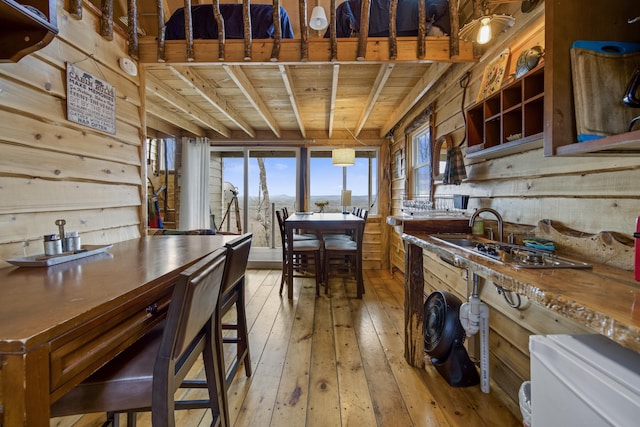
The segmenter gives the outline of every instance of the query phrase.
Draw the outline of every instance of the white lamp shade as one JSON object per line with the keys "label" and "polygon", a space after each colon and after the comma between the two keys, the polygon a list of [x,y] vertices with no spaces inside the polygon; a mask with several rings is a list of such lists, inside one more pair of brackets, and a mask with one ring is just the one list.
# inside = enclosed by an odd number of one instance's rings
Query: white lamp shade
{"label": "white lamp shade", "polygon": [[341,195],[341,206],[350,206],[351,204],[351,190],[342,190]]}
{"label": "white lamp shade", "polygon": [[351,166],[355,164],[355,150],[350,148],[339,148],[337,149],[333,149],[332,154],[332,164],[335,166]]}
{"label": "white lamp shade", "polygon": [[325,29],[328,25],[328,21],[324,10],[322,6],[315,6],[312,11],[310,19],[309,26],[314,30],[320,31]]}

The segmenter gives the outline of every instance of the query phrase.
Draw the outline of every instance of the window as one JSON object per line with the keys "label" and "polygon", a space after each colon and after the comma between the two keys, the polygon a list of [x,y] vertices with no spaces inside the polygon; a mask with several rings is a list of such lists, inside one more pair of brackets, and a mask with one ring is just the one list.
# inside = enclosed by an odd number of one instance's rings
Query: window
{"label": "window", "polygon": [[309,210],[319,211],[320,207],[316,203],[330,202],[323,208],[324,212],[342,212],[341,195],[342,189],[351,190],[351,206],[346,206],[350,210],[353,206],[368,209],[370,214],[378,213],[377,196],[378,187],[377,176],[378,169],[377,158],[377,149],[356,149],[355,165],[346,167],[332,166],[331,151],[319,149],[310,151],[309,178]]}
{"label": "window", "polygon": [[427,197],[431,195],[432,177],[432,164],[431,141],[431,127],[427,125],[415,131],[412,137],[412,165],[413,197]]}
{"label": "window", "polygon": [[167,138],[158,140],[158,170],[164,171],[175,172],[176,144],[175,138]]}

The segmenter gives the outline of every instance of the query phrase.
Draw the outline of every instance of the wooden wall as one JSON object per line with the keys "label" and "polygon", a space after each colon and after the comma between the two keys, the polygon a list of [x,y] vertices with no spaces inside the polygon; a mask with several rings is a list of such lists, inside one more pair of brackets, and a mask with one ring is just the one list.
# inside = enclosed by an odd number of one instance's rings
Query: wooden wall
{"label": "wooden wall", "polygon": [[[630,237],[635,227],[635,221],[640,212],[640,201],[636,184],[640,177],[640,160],[636,157],[544,157],[541,140],[537,149],[489,160],[466,160],[468,178],[460,186],[446,185],[436,180],[434,197],[448,199],[454,194],[470,194],[469,213],[479,207],[490,207],[497,210],[510,225],[535,227],[541,219],[549,219],[554,224],[562,225],[589,235],[609,231]],[[464,124],[461,112],[462,93],[460,79],[469,70],[471,74],[465,102],[466,109],[475,102],[485,65],[507,46],[511,49],[508,73],[513,73],[518,55],[524,49],[537,45],[544,46],[543,15],[539,10],[528,15],[516,14],[516,28],[506,35],[504,42],[492,45],[476,65],[456,64],[449,71],[412,111],[395,132],[391,153],[402,150],[403,158],[401,176],[392,180],[392,212],[399,216],[407,182],[404,128],[430,104],[435,108],[435,138],[450,133],[457,145],[464,137]],[[510,308],[492,284],[481,279],[482,288],[481,299],[490,306],[490,332],[492,392],[504,393],[505,401],[515,414],[519,414],[517,392],[521,382],[529,378],[529,362],[528,339],[530,334],[590,332],[586,328],[535,305],[527,304],[520,311]],[[426,251],[424,258],[425,291],[430,292],[436,289],[451,290],[463,301],[467,296],[466,272],[444,263]],[[392,232],[389,248],[389,260],[394,271],[404,270],[404,248],[398,233]],[[624,252],[623,264],[630,270],[632,251]]]}
{"label": "wooden wall", "polygon": [[[635,184],[640,176],[640,160],[636,157],[544,157],[541,140],[538,149],[489,160],[465,160],[468,178],[459,186],[435,183],[435,198],[450,199],[454,193],[470,195],[468,213],[479,207],[490,207],[499,211],[507,223],[535,227],[541,219],[549,219],[553,223],[591,236],[607,230],[630,238],[635,228],[635,222],[640,212],[640,198]],[[539,11],[524,15],[515,13],[517,24],[503,43],[492,45],[477,65],[455,64],[450,70],[413,110],[395,132],[391,152],[403,151],[403,166],[406,166],[406,153],[403,129],[407,124],[430,104],[435,106],[435,138],[450,133],[456,145],[462,141],[465,133],[461,109],[462,91],[459,81],[466,71],[470,71],[470,82],[466,93],[465,109],[475,103],[485,65],[506,48],[510,48],[509,74],[514,73],[517,57],[521,51],[535,45],[544,46],[543,5]],[[401,202],[405,192],[406,174],[403,168],[402,176],[392,180],[392,214],[400,214]],[[392,265],[403,268],[403,256],[393,255],[401,245],[399,235],[393,233],[390,251]],[[628,252],[621,263],[630,269],[632,252]]]}
{"label": "wooden wall", "polygon": [[[146,205],[143,201],[146,189],[146,173],[142,147],[144,139],[144,119],[141,113],[143,106],[138,78],[125,75],[119,68],[118,59],[127,54],[124,38],[116,32],[113,41],[104,40],[96,33],[99,26],[95,16],[86,9],[82,21],[70,17],[60,0],[57,8],[59,33],[48,46],[34,54],[26,56],[17,63],[0,63],[0,204],[0,268],[9,265],[3,260],[43,252],[43,235],[58,232],[55,219],[66,219],[66,231],[79,230],[83,244],[111,243],[137,237],[141,234],[141,224],[146,224]],[[116,87],[116,135],[105,134],[66,120],[66,60]]]}

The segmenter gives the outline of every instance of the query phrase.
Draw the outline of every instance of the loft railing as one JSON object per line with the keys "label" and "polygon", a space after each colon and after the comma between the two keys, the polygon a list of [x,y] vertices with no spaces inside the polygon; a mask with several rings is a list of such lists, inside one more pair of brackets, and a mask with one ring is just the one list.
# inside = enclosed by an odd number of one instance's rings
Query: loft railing
{"label": "loft railing", "polygon": [[[127,0],[128,34],[128,54],[135,59],[139,59],[137,0]],[[371,0],[362,0],[356,60],[364,60],[367,53],[369,25],[369,16]],[[449,0],[450,31],[449,42],[449,58],[459,55],[460,43],[458,37],[459,24],[458,19],[459,0]],[[300,62],[308,61],[309,56],[309,31],[307,15],[307,0],[299,0],[300,36]],[[418,29],[416,59],[424,59],[426,55],[427,20],[425,2],[418,1]],[[113,38],[113,0],[101,0],[100,35],[110,40]],[[188,61],[195,61],[191,6],[191,0],[184,0],[186,57]],[[280,60],[280,50],[282,42],[280,22],[280,0],[273,0],[274,37],[270,60],[275,62]],[[398,40],[395,17],[399,0],[390,0],[389,41],[389,60],[396,60],[398,53]],[[157,62],[165,62],[165,12],[162,0],[157,0],[158,25],[157,48]],[[336,0],[330,0],[329,36],[330,50],[329,61],[336,61],[338,53],[338,38],[336,32]],[[250,22],[250,0],[243,0],[244,46],[244,60],[250,61],[252,54],[252,40]],[[214,18],[218,27],[218,59],[224,62],[226,41],[224,31],[224,21],[220,12],[220,0],[212,0]],[[82,0],[70,0],[70,13],[77,18],[82,18]]]}

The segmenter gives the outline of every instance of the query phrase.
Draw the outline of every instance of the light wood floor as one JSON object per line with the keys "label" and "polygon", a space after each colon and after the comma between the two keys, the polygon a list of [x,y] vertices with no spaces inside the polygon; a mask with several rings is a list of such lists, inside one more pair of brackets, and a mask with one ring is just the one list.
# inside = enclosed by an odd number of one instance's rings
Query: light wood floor
{"label": "light wood floor", "polygon": [[[314,279],[296,278],[293,301],[279,295],[280,270],[249,270],[247,283],[247,314],[250,327],[250,345],[253,375],[247,379],[241,366],[228,393],[231,424],[236,427],[289,426],[465,426],[522,426],[521,422],[499,403],[494,391],[488,395],[481,392],[479,386],[467,388],[451,388],[428,362],[425,370],[411,368],[403,358],[403,283],[386,271],[365,271],[365,294],[362,300],[355,299],[355,282],[345,279],[331,279],[332,296],[315,297]],[[104,414],[90,414],[82,416],[51,419],[51,426],[99,426],[104,420]],[[182,426],[209,426],[211,416],[204,410],[176,412],[176,424]],[[149,414],[138,414],[138,426],[151,426]],[[187,391],[192,397],[201,391]]]}

